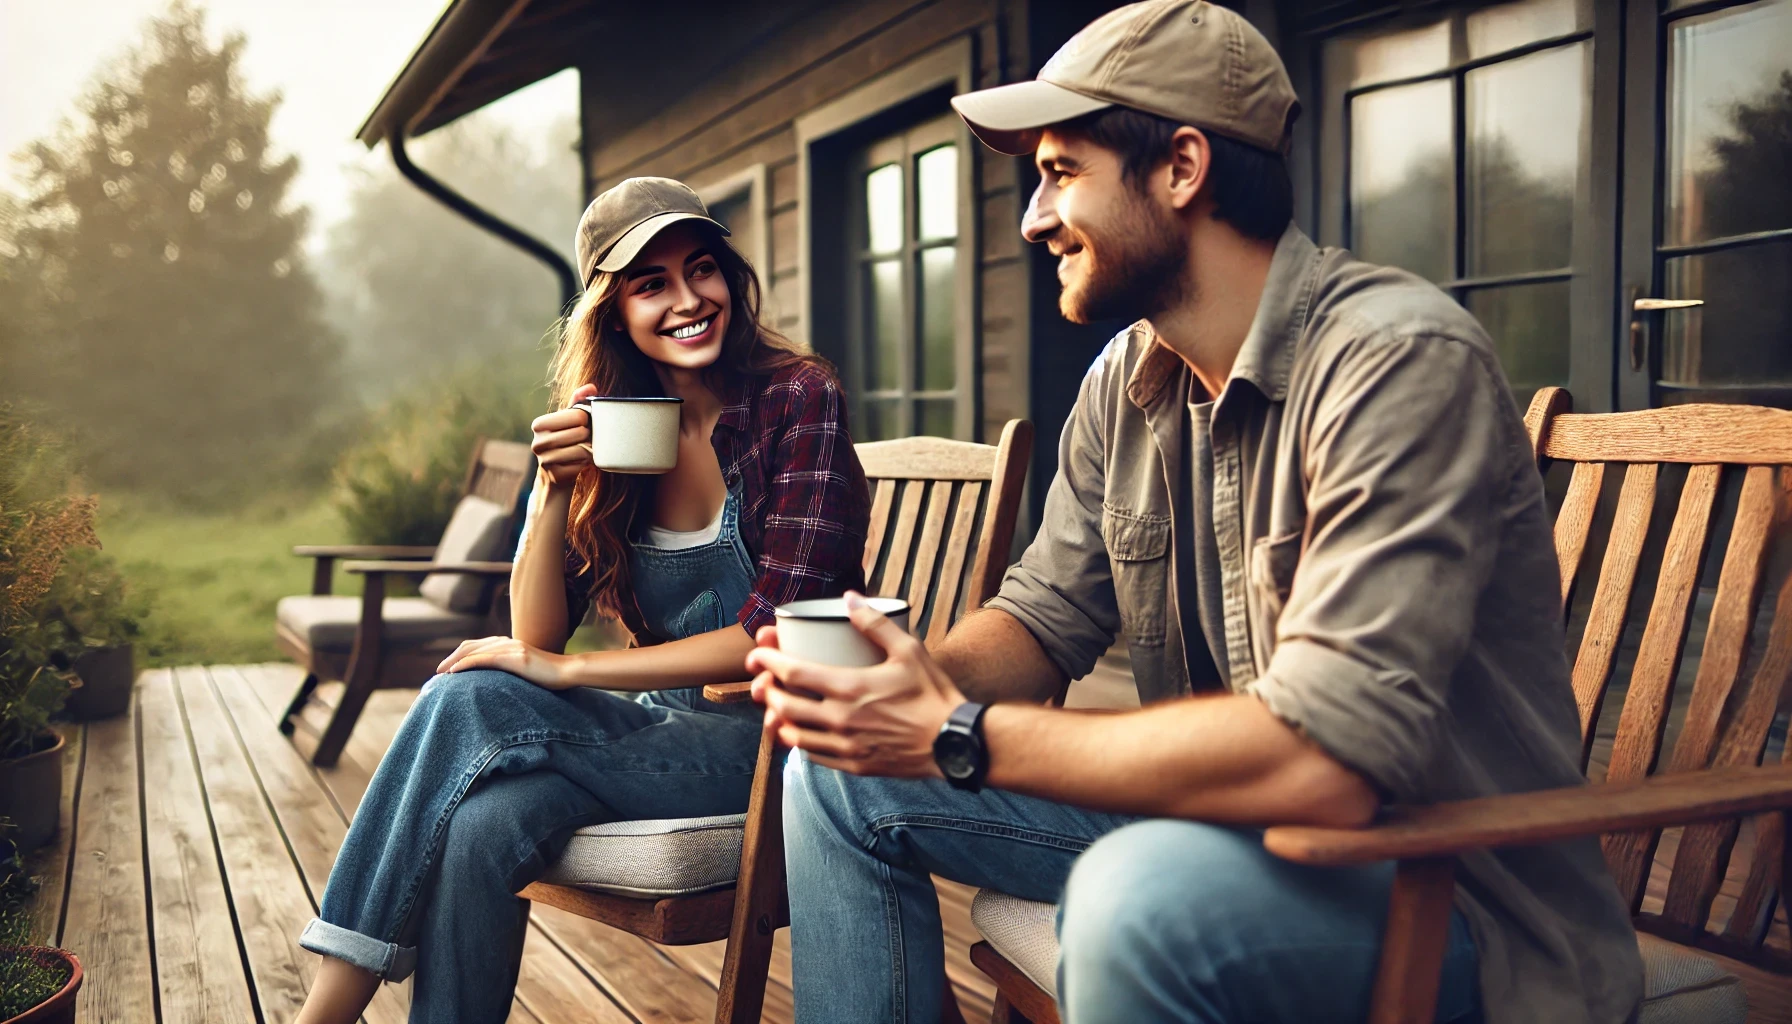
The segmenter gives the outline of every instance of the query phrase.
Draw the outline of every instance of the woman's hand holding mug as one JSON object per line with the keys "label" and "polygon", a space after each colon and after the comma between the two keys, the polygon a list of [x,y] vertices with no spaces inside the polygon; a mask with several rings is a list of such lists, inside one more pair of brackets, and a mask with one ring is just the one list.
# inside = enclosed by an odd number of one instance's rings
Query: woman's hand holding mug
{"label": "woman's hand holding mug", "polygon": [[585,384],[574,391],[566,408],[537,417],[532,423],[533,438],[531,447],[540,465],[540,471],[553,487],[570,488],[586,465],[591,463],[591,439],[589,415],[577,405],[593,397],[598,389],[592,384]]}

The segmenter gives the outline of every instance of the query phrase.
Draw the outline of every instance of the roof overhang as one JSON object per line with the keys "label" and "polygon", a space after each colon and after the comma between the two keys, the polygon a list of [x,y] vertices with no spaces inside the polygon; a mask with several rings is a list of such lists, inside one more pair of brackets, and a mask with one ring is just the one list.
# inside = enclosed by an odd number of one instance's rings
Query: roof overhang
{"label": "roof overhang", "polygon": [[595,27],[596,0],[450,0],[436,23],[385,92],[356,135],[369,149],[398,131],[408,136],[420,135],[575,64],[580,45]]}

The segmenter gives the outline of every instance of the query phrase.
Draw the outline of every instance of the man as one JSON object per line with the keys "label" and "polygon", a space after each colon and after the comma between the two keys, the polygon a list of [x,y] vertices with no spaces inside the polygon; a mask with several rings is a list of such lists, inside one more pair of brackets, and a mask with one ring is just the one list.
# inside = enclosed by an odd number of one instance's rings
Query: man
{"label": "man", "polygon": [[[772,727],[791,745],[786,810],[797,1015],[804,1022],[932,1020],[939,1004],[942,937],[929,872],[1061,906],[1059,999],[1066,1021],[1350,1021],[1367,1010],[1393,865],[1316,869],[1280,861],[1262,850],[1258,827],[1286,823],[1364,825],[1382,805],[1458,799],[1578,783],[1578,727],[1567,673],[1550,524],[1522,423],[1484,330],[1446,295],[1411,275],[1316,247],[1290,222],[1291,190],[1282,157],[1297,104],[1279,58],[1243,18],[1205,3],[1157,0],[1112,11],[1073,38],[1032,81],[957,97],[955,109],[998,152],[1032,153],[1041,174],[1022,232],[1058,256],[1064,315],[1075,321],[1143,314],[1091,367],[1065,431],[1040,533],[986,609],[968,617],[933,653],[861,605],[852,620],[890,654],[874,669],[824,669],[763,646],[748,657]],[[1437,1011],[1439,1021],[1624,1021],[1641,999],[1641,967],[1630,923],[1593,839],[1464,856]],[[1144,709],[1119,715],[1036,707],[1090,668],[1117,634],[1126,636]]]}

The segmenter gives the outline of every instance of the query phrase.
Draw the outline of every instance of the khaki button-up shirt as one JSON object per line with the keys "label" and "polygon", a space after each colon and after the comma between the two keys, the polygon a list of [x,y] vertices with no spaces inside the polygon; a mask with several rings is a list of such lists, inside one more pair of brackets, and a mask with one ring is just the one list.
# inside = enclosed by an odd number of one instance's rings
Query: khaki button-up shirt
{"label": "khaki button-up shirt", "polygon": [[[1281,718],[1373,784],[1389,803],[1431,803],[1580,783],[1578,720],[1571,690],[1550,521],[1523,424],[1485,332],[1458,304],[1417,277],[1319,247],[1291,226],[1279,242],[1256,317],[1224,387],[1203,418],[1189,416],[1193,375],[1142,321],[1116,337],[1088,372],[1063,438],[1040,532],[991,604],[1016,616],[1071,679],[1083,676],[1119,633],[1126,638],[1141,700],[1147,703],[1217,686],[1256,696]],[[1489,1024],[1627,1020],[1642,997],[1642,967],[1631,924],[1594,839],[1463,855],[1456,896],[1479,949],[1483,998]]]}

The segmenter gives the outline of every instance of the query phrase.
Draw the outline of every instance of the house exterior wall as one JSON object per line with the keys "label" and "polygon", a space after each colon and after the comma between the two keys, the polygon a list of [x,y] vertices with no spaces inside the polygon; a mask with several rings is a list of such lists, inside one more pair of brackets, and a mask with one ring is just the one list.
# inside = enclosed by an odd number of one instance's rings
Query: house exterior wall
{"label": "house exterior wall", "polygon": [[[829,355],[838,340],[813,336],[803,289],[805,210],[797,122],[809,113],[943,48],[968,42],[974,87],[999,84],[1027,75],[1025,0],[872,0],[862,3],[760,14],[759,23],[779,23],[748,52],[707,74],[703,83],[667,105],[652,104],[652,117],[628,125],[602,113],[587,113],[584,151],[589,187],[596,193],[631,175],[661,175],[678,178],[701,190],[762,164],[765,169],[765,266],[761,267],[770,318],[781,330]],[[1024,197],[1019,188],[1019,162],[971,147],[974,223],[979,247],[974,264],[976,439],[994,441],[1006,419],[1030,416],[1028,363],[1029,301],[1028,266],[1017,231]],[[586,111],[599,112],[621,98],[607,94],[602,72],[586,72]],[[650,82],[626,96],[628,103],[650,102],[653,90]]]}

